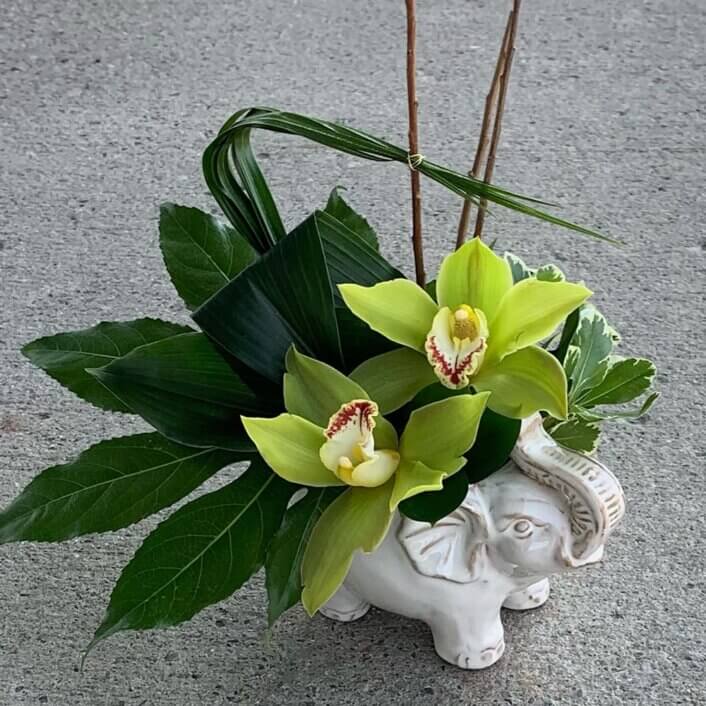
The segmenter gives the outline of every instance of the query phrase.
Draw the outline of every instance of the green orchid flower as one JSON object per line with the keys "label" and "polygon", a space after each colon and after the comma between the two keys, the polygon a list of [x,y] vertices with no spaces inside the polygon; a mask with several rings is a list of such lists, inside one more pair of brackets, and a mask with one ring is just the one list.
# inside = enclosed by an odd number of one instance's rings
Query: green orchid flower
{"label": "green orchid flower", "polygon": [[287,355],[284,385],[285,413],[273,418],[241,417],[244,427],[263,459],[274,472],[290,482],[313,487],[343,486],[347,488],[325,510],[312,531],[302,562],[302,602],[311,616],[333,595],[345,578],[356,550],[372,552],[384,538],[395,510],[400,502],[419,493],[441,489],[445,478],[459,471],[465,464],[464,454],[474,443],[489,393],[457,395],[414,410],[400,438],[390,422],[380,415],[378,405],[359,384],[328,365],[299,353],[293,347]]}
{"label": "green orchid flower", "polygon": [[567,416],[567,383],[563,369],[556,358],[536,344],[554,332],[567,315],[592,294],[584,285],[558,281],[544,281],[531,277],[514,284],[509,264],[476,238],[447,257],[442,263],[436,284],[437,304],[426,291],[409,280],[397,279],[367,287],[351,284],[338,285],[343,299],[353,313],[387,338],[406,347],[369,359],[350,375],[379,399],[383,413],[388,413],[410,400],[419,390],[437,380],[450,389],[464,389],[470,385],[477,391],[490,391],[489,408],[508,417],[524,418],[538,411],[545,411],[561,420]]}

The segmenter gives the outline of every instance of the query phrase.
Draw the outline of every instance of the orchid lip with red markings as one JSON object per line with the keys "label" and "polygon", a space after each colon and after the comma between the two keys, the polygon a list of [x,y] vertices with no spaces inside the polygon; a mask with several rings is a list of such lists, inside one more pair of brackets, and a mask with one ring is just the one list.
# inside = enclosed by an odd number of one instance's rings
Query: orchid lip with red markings
{"label": "orchid lip with red markings", "polygon": [[399,455],[396,450],[390,449],[376,450],[373,433],[376,424],[374,419],[378,412],[378,406],[373,401],[360,399],[343,404],[331,418],[324,432],[325,441],[320,450],[321,462],[340,479],[349,485],[373,487],[381,484],[388,480],[395,471],[399,463]]}
{"label": "orchid lip with red markings", "polygon": [[452,389],[460,389],[468,386],[472,377],[479,369],[483,361],[487,347],[488,330],[486,320],[482,311],[462,304],[452,312],[448,307],[442,307],[434,318],[431,329],[425,341],[425,349],[428,359],[441,383]]}

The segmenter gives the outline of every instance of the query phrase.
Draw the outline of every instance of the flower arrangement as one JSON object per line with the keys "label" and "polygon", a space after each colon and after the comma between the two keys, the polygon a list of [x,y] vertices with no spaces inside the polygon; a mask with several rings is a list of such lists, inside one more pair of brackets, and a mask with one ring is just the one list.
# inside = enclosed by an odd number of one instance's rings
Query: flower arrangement
{"label": "flower arrangement", "polygon": [[[620,338],[589,300],[591,293],[582,283],[570,283],[554,264],[531,269],[517,255],[497,253],[482,240],[482,218],[488,201],[599,239],[607,237],[544,212],[544,204],[489,183],[492,166],[481,179],[436,164],[419,153],[414,85],[413,16],[410,12],[410,149],[348,127],[270,108],[247,108],[232,115],[203,154],[205,180],[227,219],[225,223],[195,208],[166,204],[160,211],[160,242],[168,274],[198,328],[152,319],[101,323],[90,328],[40,338],[22,349],[28,359],[78,396],[102,410],[141,415],[156,431],[99,442],[68,463],[43,470],[0,516],[0,542],[53,542],[126,527],[178,502],[227,465],[243,462],[248,468],[232,483],[180,506],[151,533],[122,572],[91,646],[118,631],[174,626],[233,593],[265,565],[270,625],[300,600],[311,616],[339,589],[356,551],[372,552],[384,538],[395,512],[431,524],[453,512],[473,485],[505,465],[525,418],[540,412],[545,429],[562,444],[589,454],[596,448],[601,423],[645,414],[658,396],[649,389],[656,370],[649,360],[617,357],[613,351]],[[288,231],[249,143],[253,129],[295,135],[367,160],[405,165],[412,177],[416,282],[409,279],[382,256],[375,231],[334,188],[326,206]],[[465,200],[457,247],[444,260],[434,281],[425,282],[421,238],[420,176],[438,182]],[[499,126],[514,40],[517,12],[508,24],[491,93]],[[480,229],[465,243],[470,205],[478,206]],[[636,409],[621,406],[646,394]]]}

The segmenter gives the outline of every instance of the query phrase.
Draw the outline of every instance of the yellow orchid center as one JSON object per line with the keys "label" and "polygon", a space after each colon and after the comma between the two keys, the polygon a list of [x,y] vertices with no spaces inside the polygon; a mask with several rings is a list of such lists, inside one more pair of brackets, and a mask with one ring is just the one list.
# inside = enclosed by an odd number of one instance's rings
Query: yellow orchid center
{"label": "yellow orchid center", "polygon": [[347,485],[373,487],[384,484],[398,468],[400,458],[397,451],[388,449],[378,450],[374,448],[374,438],[375,418],[378,414],[378,407],[374,402],[367,400],[353,400],[341,406],[330,419],[324,434],[325,440],[319,452],[322,463]]}
{"label": "yellow orchid center", "polygon": [[467,305],[462,305],[453,312],[453,316],[454,320],[452,325],[453,329],[453,336],[461,340],[467,339],[474,340],[479,336],[480,324],[479,318],[474,309]]}
{"label": "yellow orchid center", "polygon": [[443,385],[452,389],[460,389],[468,386],[472,377],[480,368],[487,348],[488,328],[484,313],[479,309],[463,304],[452,310],[447,307],[441,308],[434,318],[431,329],[426,338],[425,347],[427,358]]}

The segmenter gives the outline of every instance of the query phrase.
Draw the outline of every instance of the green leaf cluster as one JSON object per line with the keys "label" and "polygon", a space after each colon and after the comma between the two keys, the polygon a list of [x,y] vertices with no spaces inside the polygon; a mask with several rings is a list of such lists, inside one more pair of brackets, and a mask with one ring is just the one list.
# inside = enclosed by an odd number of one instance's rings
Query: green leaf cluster
{"label": "green leaf cluster", "polygon": [[[283,412],[293,397],[310,406],[305,416],[324,426],[321,411],[331,400],[312,400],[314,385],[302,385],[308,355],[372,396],[392,422],[380,423],[375,434],[396,447],[399,433],[401,455],[415,460],[404,468],[410,488],[398,487],[401,513],[433,523],[461,503],[469,483],[481,480],[506,462],[519,430],[519,422],[486,409],[478,426],[476,444],[462,457],[471,433],[449,442],[456,455],[430,474],[429,447],[404,428],[427,430],[437,414],[452,414],[469,404],[438,384],[420,362],[352,314],[343,301],[337,285],[373,286],[405,277],[382,256],[376,232],[334,188],[326,204],[291,230],[285,225],[250,145],[250,131],[260,129],[303,137],[327,147],[378,162],[408,163],[406,150],[361,131],[296,114],[255,107],[232,115],[202,157],[205,179],[228,222],[195,208],[168,203],[161,207],[158,238],[169,277],[198,328],[147,318],[123,322],[102,322],[89,328],[43,337],[24,346],[24,356],[73,393],[102,410],[140,415],[155,431],[103,441],[87,449],[70,462],[43,470],[0,515],[0,543],[23,541],[56,542],[83,535],[118,530],[180,503],[149,535],[122,572],[91,646],[119,631],[175,625],[231,594],[264,565],[271,623],[301,598],[308,564],[319,554],[331,562],[317,571],[328,586],[348,565],[328,549],[334,536],[350,555],[355,548],[372,548],[383,537],[389,522],[382,511],[359,537],[338,521],[328,531],[327,518],[344,517],[355,526],[375,508],[389,510],[395,491],[392,482],[379,488],[303,487],[272,472],[243,426],[242,417],[272,417]],[[640,389],[640,366],[629,369],[612,358],[586,383],[581,375],[592,366],[581,362],[585,341],[566,339],[566,361],[584,393],[575,400],[582,410],[581,424],[595,425],[604,405]],[[486,200],[599,239],[605,236],[539,210],[537,201],[460,174],[425,159],[417,170],[464,198]],[[217,490],[188,499],[205,481],[234,463],[243,464],[239,476]],[[562,281],[562,274],[550,266],[530,275],[548,282]],[[569,438],[571,429],[557,425],[553,432]],[[292,360],[293,346],[304,355]],[[522,268],[511,261],[513,275]]]}
{"label": "green leaf cluster", "polygon": [[[81,398],[105,410],[138,414],[156,431],[99,442],[70,462],[43,470],[0,515],[0,542],[53,541],[126,527],[183,500],[216,472],[236,462],[250,467],[227,486],[187,503],[156,527],[121,574],[92,645],[117,631],[174,625],[231,594],[262,566],[266,567],[270,623],[300,599],[302,556],[318,518],[341,491],[337,488],[311,489],[290,507],[290,501],[299,486],[278,478],[262,460],[242,427],[242,415],[274,415],[284,409],[283,380],[286,353],[292,345],[342,370],[350,370],[372,353],[390,350],[388,343],[348,314],[335,287],[340,282],[371,284],[402,275],[380,255],[377,236],[366,220],[354,211],[335,188],[327,203],[263,254],[234,228],[195,208],[166,204],[161,208],[159,234],[166,270],[199,329],[153,319],[100,323],[88,329],[43,337],[23,348],[28,359]],[[343,347],[346,339],[355,339],[356,346]]]}
{"label": "green leaf cluster", "polygon": [[544,425],[556,440],[571,448],[588,453],[594,452],[598,445],[601,425],[604,421],[634,420],[646,414],[660,395],[652,387],[656,371],[655,364],[645,358],[621,357],[613,352],[621,338],[596,308],[584,304],[573,323],[568,321],[565,328],[573,331],[566,347],[564,366],[569,384],[569,418],[563,421],[547,418]]}

